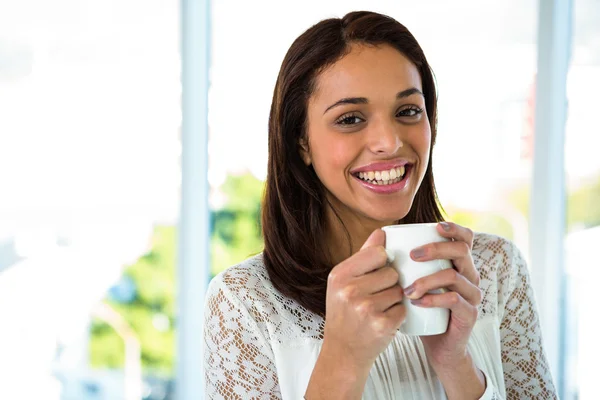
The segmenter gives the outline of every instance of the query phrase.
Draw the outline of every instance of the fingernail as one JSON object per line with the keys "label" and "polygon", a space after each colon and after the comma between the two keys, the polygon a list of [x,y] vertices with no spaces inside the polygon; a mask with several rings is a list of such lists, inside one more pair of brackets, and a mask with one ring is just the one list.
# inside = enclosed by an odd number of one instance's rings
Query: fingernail
{"label": "fingernail", "polygon": [[423,303],[422,299],[413,299],[415,300],[411,300],[411,304],[419,306],[420,305]]}
{"label": "fingernail", "polygon": [[412,250],[411,254],[413,258],[417,259],[425,256],[425,249],[423,248],[419,248]]}
{"label": "fingernail", "polygon": [[387,256],[387,261],[388,263],[392,263],[395,259],[395,257],[394,253],[390,250],[386,249],[385,251]]}
{"label": "fingernail", "polygon": [[411,285],[404,289],[404,293],[406,296],[410,296],[415,291],[415,287]]}
{"label": "fingernail", "polygon": [[440,224],[442,227],[444,231],[448,232],[450,229],[450,225],[446,222],[440,222]]}

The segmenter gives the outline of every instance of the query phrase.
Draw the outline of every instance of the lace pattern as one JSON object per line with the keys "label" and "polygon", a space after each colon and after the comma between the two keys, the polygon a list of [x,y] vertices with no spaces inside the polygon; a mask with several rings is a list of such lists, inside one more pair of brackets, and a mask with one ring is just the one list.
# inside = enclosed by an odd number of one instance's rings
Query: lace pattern
{"label": "lace pattern", "polygon": [[280,395],[273,357],[265,340],[261,335],[257,326],[252,322],[242,304],[234,304],[222,289],[218,289],[207,298],[206,307],[207,311],[205,322],[205,363],[207,394],[209,399],[279,399]]}
{"label": "lace pattern", "polygon": [[[206,397],[212,399],[280,399],[281,393],[272,345],[284,343],[291,346],[322,339],[324,320],[278,292],[269,280],[260,255],[230,268],[215,278],[210,284],[205,307],[205,343]],[[490,315],[497,319],[500,328],[502,367],[507,399],[557,399],[542,344],[542,339],[535,301],[527,267],[521,254],[511,242],[493,235],[476,234],[473,249],[473,258],[481,276],[481,287],[484,298],[479,310],[479,319]],[[492,398],[501,400],[501,394],[496,390]]]}

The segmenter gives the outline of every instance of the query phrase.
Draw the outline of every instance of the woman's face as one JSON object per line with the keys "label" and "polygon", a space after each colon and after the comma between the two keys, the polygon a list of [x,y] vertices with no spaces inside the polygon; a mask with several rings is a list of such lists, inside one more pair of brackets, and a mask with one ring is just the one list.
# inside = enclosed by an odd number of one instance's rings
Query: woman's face
{"label": "woman's face", "polygon": [[308,149],[302,152],[304,162],[312,164],[320,180],[327,190],[329,199],[342,217],[351,216],[380,225],[392,223],[404,217],[410,209],[427,167],[430,153],[431,131],[425,108],[421,79],[417,68],[397,50],[388,45],[374,46],[352,45],[351,52],[317,76],[316,90],[309,100],[308,109]]}

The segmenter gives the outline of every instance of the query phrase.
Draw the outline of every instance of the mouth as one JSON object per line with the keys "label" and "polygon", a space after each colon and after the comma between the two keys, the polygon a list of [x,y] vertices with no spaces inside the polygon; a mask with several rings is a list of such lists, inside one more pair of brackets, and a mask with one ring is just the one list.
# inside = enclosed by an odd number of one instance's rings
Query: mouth
{"label": "mouth", "polygon": [[352,176],[357,179],[362,186],[374,192],[382,194],[390,194],[401,190],[406,187],[410,173],[411,173],[413,166],[412,164],[407,164],[389,169],[381,170],[364,171],[353,173]]}
{"label": "mouth", "polygon": [[403,180],[404,178],[410,170],[412,166],[411,164],[408,164],[393,168],[388,170],[374,171],[370,171],[358,172],[351,174],[355,177],[361,180],[374,185],[382,185],[382,186],[395,184]]}

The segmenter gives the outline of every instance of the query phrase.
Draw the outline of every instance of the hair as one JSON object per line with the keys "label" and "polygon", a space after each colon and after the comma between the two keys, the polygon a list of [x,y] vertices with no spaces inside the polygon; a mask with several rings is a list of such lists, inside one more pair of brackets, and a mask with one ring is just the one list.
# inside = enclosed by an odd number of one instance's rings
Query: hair
{"label": "hair", "polygon": [[[302,159],[300,147],[307,137],[307,110],[309,98],[313,94],[319,74],[349,53],[353,44],[378,45],[387,44],[398,50],[414,64],[420,73],[427,115],[431,128],[431,147],[435,144],[437,117],[437,97],[433,74],[422,50],[415,38],[404,26],[391,17],[371,12],[350,12],[342,18],[326,19],[311,27],[294,41],[283,60],[274,91],[269,120],[267,177],[262,208],[262,232],[264,240],[263,260],[270,279],[277,290],[296,301],[305,308],[324,317],[328,274],[333,266],[324,247],[326,227],[325,211],[327,203],[326,190],[311,166],[307,166]],[[443,221],[442,210],[438,201],[432,170],[431,150],[427,170],[408,213],[398,223],[419,223]]]}

